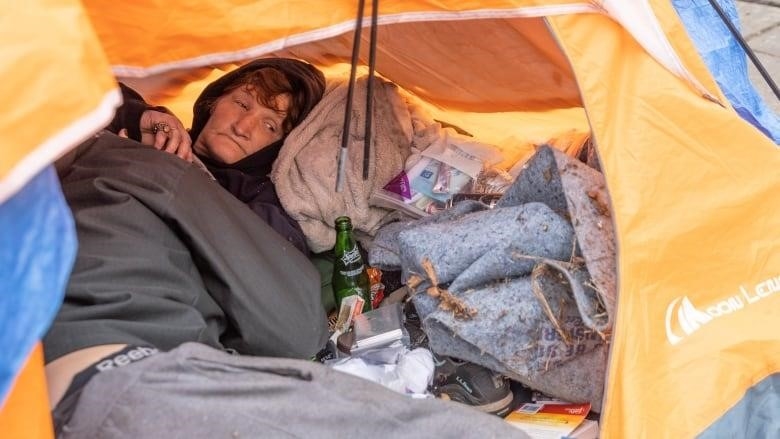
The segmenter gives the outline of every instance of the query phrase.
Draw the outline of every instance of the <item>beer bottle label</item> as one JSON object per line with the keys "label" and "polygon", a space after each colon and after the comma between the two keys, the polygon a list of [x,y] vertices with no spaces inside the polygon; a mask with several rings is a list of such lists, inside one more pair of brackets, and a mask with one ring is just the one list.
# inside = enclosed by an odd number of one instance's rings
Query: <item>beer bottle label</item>
{"label": "beer bottle label", "polygon": [[357,245],[350,250],[346,251],[341,257],[341,260],[344,265],[348,265],[359,261],[361,257]]}
{"label": "beer bottle label", "polygon": [[339,274],[343,276],[351,277],[359,275],[364,269],[364,265],[362,265],[356,269],[344,271],[339,270]]}

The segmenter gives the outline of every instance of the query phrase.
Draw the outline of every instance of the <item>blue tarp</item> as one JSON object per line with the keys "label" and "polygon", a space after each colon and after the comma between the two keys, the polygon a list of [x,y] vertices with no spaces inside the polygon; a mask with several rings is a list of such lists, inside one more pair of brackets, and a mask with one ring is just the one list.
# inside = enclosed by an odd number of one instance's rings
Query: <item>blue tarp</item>
{"label": "blue tarp", "polygon": [[0,205],[0,294],[0,406],[2,406],[15,378],[36,342],[40,340],[50,325],[63,299],[65,286],[76,254],[76,233],[73,219],[62,194],[56,172],[50,167],[40,173],[18,193]]}
{"label": "blue tarp", "polygon": [[[776,144],[780,144],[780,120],[762,99],[748,77],[748,58],[738,41],[731,33],[726,25],[708,0],[673,0],[673,4],[686,28],[688,33],[721,89],[739,115],[772,139]],[[716,0],[731,22],[742,33],[736,6],[733,0]]]}
{"label": "blue tarp", "polygon": [[780,405],[780,374],[776,373],[765,378],[747,390],[743,398],[697,437],[697,439],[745,438],[780,438],[780,419],[776,414]]}

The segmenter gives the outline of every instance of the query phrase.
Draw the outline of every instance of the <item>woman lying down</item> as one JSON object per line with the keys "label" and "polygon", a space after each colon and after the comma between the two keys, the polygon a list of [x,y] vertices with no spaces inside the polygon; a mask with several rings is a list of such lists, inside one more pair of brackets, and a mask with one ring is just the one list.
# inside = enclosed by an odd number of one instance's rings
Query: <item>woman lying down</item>
{"label": "woman lying down", "polygon": [[[223,76],[207,87],[195,103],[193,125],[189,134],[172,114],[146,104],[137,94],[124,87],[126,102],[111,125],[57,162],[63,192],[72,210],[78,233],[78,251],[63,304],[44,340],[47,378],[57,436],[66,438],[131,437],[275,437],[284,436],[349,437],[401,435],[407,437],[525,437],[500,419],[455,403],[436,400],[414,400],[378,385],[307,360],[324,346],[328,333],[320,295],[320,276],[308,260],[302,233],[280,206],[267,175],[286,134],[305,117],[323,95],[324,77],[315,67],[295,59],[259,59]],[[203,162],[217,182],[193,162]]]}

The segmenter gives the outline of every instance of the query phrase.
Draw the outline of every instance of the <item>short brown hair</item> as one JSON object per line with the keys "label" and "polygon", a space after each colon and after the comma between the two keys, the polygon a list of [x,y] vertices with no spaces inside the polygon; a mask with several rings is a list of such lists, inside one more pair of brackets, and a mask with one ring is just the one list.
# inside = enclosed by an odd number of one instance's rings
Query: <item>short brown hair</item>
{"label": "short brown hair", "polygon": [[[197,139],[212,113],[214,104],[219,97],[225,94],[226,89],[233,90],[237,87],[250,86],[264,106],[266,102],[273,104],[270,108],[275,108],[276,100],[280,93],[286,93],[290,98],[290,107],[281,127],[285,135],[304,120],[314,107],[322,98],[326,86],[325,78],[321,71],[309,63],[291,58],[272,57],[256,59],[228,73],[206,86],[193,105],[193,117],[190,134],[193,140]],[[265,71],[256,77],[248,73],[254,71]],[[271,72],[264,72],[269,68]]]}

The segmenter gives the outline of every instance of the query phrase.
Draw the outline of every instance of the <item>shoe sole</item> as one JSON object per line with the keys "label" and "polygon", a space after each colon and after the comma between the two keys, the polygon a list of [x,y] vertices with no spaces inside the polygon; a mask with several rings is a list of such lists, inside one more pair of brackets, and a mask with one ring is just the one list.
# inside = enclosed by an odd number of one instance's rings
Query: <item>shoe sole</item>
{"label": "shoe sole", "polygon": [[513,392],[510,390],[506,396],[501,399],[494,402],[479,405],[470,403],[467,397],[463,398],[458,398],[467,395],[458,388],[457,387],[455,392],[449,392],[445,389],[440,390],[440,393],[447,396],[450,400],[469,406],[486,413],[499,414],[510,406],[514,398]]}

